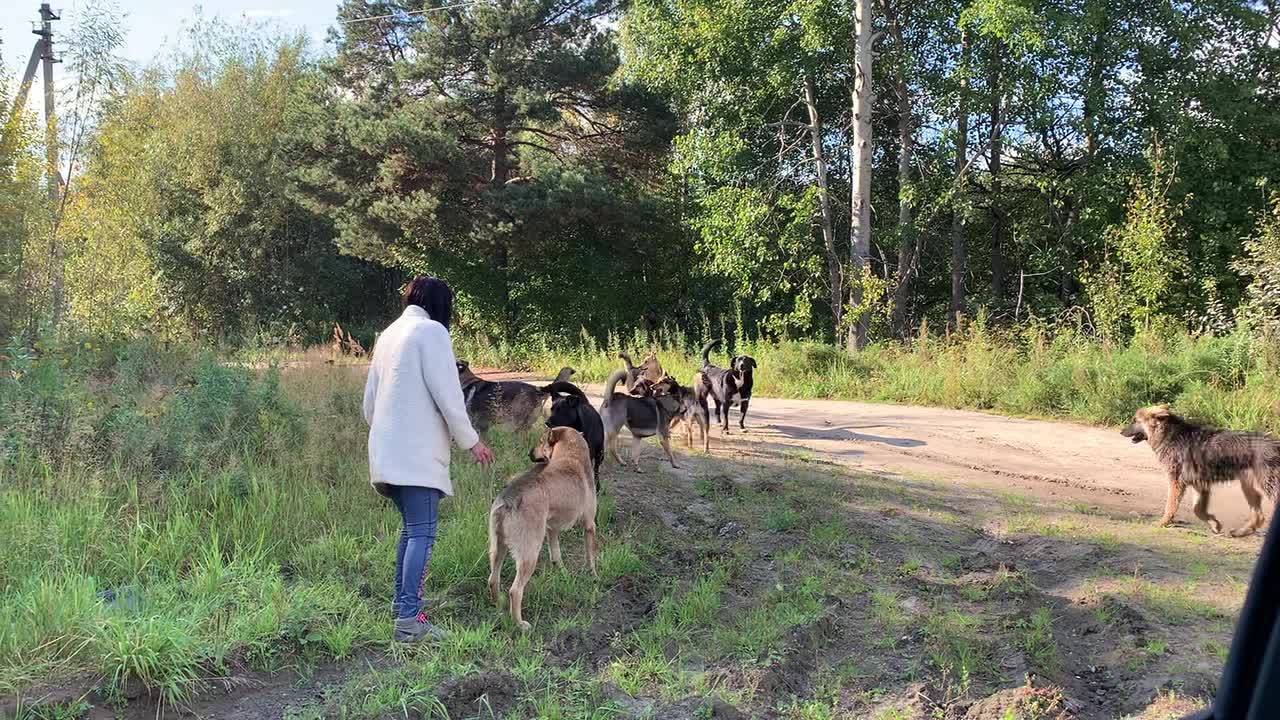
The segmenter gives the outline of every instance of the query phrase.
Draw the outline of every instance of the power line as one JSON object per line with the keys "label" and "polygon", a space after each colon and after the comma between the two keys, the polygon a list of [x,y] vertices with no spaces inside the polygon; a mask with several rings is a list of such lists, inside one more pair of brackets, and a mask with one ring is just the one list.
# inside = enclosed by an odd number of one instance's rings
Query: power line
{"label": "power line", "polygon": [[396,13],[384,15],[359,18],[348,20],[338,22],[345,25],[377,20],[399,18],[406,16],[421,15],[431,12],[463,8],[477,5],[486,4],[477,1],[420,10],[406,11],[402,13]]}

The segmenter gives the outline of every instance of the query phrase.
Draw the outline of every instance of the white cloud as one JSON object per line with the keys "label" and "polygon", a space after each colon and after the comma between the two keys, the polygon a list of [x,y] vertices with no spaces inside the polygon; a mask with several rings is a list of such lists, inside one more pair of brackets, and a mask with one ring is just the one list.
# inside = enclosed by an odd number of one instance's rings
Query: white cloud
{"label": "white cloud", "polygon": [[250,9],[245,11],[244,14],[247,18],[253,19],[274,18],[284,18],[292,16],[296,12],[292,9],[284,8],[282,9]]}

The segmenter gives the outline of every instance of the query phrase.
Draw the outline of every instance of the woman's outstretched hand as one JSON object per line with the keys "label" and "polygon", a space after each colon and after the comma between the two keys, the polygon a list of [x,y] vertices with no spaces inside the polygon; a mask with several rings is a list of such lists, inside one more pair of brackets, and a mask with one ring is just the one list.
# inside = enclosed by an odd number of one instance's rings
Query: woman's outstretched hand
{"label": "woman's outstretched hand", "polygon": [[476,443],[471,449],[472,456],[479,465],[486,468],[493,464],[495,457],[493,451],[482,441]]}

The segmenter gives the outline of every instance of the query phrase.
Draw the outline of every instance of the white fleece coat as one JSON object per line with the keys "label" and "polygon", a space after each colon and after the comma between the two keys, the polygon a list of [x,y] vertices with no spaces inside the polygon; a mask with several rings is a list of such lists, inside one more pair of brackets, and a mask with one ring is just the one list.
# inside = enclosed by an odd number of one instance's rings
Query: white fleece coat
{"label": "white fleece coat", "polygon": [[369,426],[368,451],[371,483],[375,485],[404,485],[437,488],[447,495],[453,494],[449,473],[451,436],[461,449],[469,449],[480,442],[466,411],[449,334],[441,324],[431,319],[422,307],[411,305],[377,339],[363,400],[363,414]]}

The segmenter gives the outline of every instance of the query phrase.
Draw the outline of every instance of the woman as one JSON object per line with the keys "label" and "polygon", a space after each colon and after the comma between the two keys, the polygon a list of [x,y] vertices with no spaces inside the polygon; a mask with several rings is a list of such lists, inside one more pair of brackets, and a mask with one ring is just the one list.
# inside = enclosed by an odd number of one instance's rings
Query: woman
{"label": "woman", "polygon": [[422,587],[436,531],[439,502],[444,495],[453,495],[449,474],[451,437],[462,449],[469,449],[476,461],[487,468],[494,460],[493,453],[479,438],[467,415],[448,330],[452,312],[452,292],[443,280],[422,276],[414,278],[404,294],[402,315],[378,337],[363,399],[363,414],[370,427],[368,446],[371,482],[380,493],[392,499],[403,520],[396,559],[394,640],[413,643],[424,638],[443,639],[447,633],[429,622],[422,611]]}

